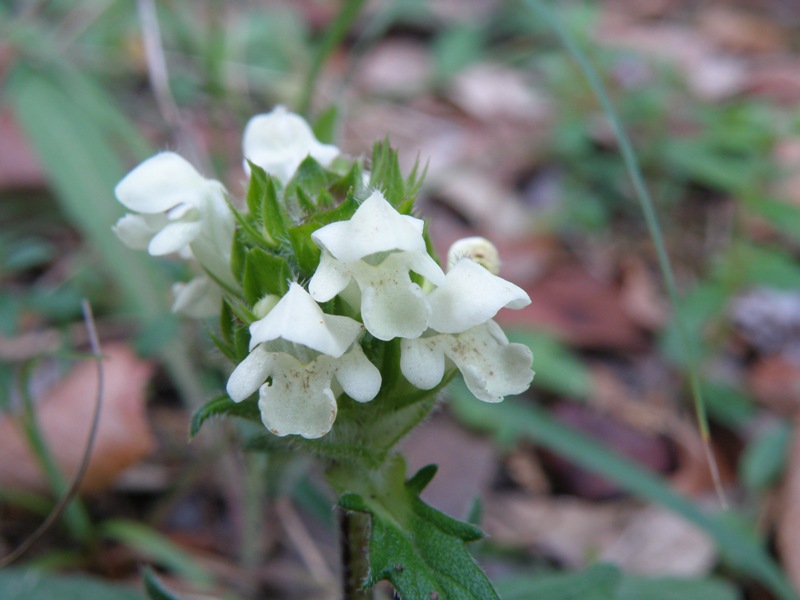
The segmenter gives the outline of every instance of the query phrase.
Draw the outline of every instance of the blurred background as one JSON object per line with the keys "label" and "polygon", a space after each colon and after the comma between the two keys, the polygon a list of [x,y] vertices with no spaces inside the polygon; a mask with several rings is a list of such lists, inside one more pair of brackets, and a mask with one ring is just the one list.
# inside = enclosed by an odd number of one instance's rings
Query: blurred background
{"label": "blurred background", "polygon": [[[769,556],[800,590],[800,440],[793,442],[800,392],[800,5],[794,0],[620,0],[551,2],[562,25],[591,58],[629,134],[654,201],[676,276],[691,348],[682,348],[653,247],[608,115],[549,25],[526,3],[495,0],[227,2],[211,0],[5,0],[0,7],[0,554],[6,555],[32,532],[65,488],[84,451],[97,386],[80,301],[89,299],[108,364],[100,429],[80,499],[15,568],[0,571],[0,597],[50,598],[48,585],[77,585],[85,597],[138,598],[139,564],[152,563],[184,598],[336,598],[338,560],[330,496],[313,467],[300,456],[242,454],[246,425],[214,422],[187,444],[191,413],[223,390],[230,368],[209,342],[216,324],[185,323],[170,314],[169,282],[187,276],[184,265],[130,251],[110,231],[122,212],[112,188],[137,163],[159,150],[176,150],[241,200],[246,180],[241,163],[241,132],[249,117],[282,104],[309,117],[320,137],[353,156],[368,156],[373,143],[388,136],[408,171],[417,159],[429,168],[419,203],[441,255],[460,236],[481,234],[498,244],[504,277],[528,290],[533,304],[498,318],[513,340],[532,346],[537,376],[529,393],[486,411],[455,382],[447,402],[406,446],[412,469],[437,461],[440,473],[425,494],[432,504],[461,519],[471,514],[490,536],[474,552],[506,598],[530,598],[538,588],[551,600],[582,585],[611,599],[790,599],[791,590],[769,581]],[[696,507],[720,511],[699,434],[684,368],[695,364],[711,425],[711,445],[732,510],[709,525]],[[34,564],[68,576],[42,576],[21,593],[20,583]],[[733,560],[724,540],[748,540]],[[678,491],[694,503],[672,500]]]}

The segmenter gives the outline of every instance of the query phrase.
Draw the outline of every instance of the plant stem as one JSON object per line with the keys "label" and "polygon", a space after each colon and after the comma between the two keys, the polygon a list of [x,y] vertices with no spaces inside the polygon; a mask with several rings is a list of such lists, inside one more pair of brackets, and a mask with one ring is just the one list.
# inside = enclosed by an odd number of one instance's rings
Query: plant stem
{"label": "plant stem", "polygon": [[339,507],[340,540],[342,563],[342,570],[343,600],[373,600],[372,590],[362,590],[362,585],[369,575],[368,545],[369,541],[370,518],[369,514],[347,511]]}

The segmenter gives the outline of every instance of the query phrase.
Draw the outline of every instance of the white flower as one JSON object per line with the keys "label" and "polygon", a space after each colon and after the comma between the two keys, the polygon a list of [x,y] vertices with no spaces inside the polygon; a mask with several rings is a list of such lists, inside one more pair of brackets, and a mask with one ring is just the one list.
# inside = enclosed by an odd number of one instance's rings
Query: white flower
{"label": "white flower", "polygon": [[[290,180],[301,163],[309,155],[324,167],[328,166],[340,152],[336,146],[319,143],[307,122],[300,116],[290,112],[283,106],[278,106],[272,112],[252,117],[245,128],[243,138],[243,153],[245,158],[259,166],[285,184]],[[243,166],[249,175],[249,166],[246,159]]]}
{"label": "white flower", "polygon": [[444,283],[429,294],[428,298],[431,308],[429,327],[440,333],[459,333],[485,322],[494,317],[501,308],[521,309],[531,303],[527,293],[517,286],[491,273],[487,269],[468,258],[462,258],[448,272]]}
{"label": "white flower", "polygon": [[251,324],[251,352],[236,368],[229,378],[227,392],[234,401],[242,401],[259,389],[259,404],[264,424],[274,433],[281,436],[295,434],[308,438],[320,437],[329,431],[336,417],[337,407],[333,386],[334,380],[348,396],[359,402],[369,401],[377,395],[381,384],[381,373],[366,357],[357,341],[364,327],[355,320],[342,316],[325,314],[302,286],[292,283],[288,292],[265,317]]}
{"label": "white flower", "polygon": [[410,271],[417,273],[435,285],[442,285],[445,280],[444,273],[427,252],[422,234],[424,223],[419,219],[398,213],[385,199],[381,192],[376,190],[361,205],[350,220],[332,223],[312,233],[312,239],[322,250],[321,261],[309,284],[310,293],[316,301],[327,301],[345,290],[353,280],[361,291],[360,308],[363,321],[368,331],[378,339],[388,340],[398,337],[417,338],[427,327],[431,308],[419,285],[411,280]]}
{"label": "white flower", "polygon": [[504,396],[522,393],[528,388],[533,377],[531,368],[532,354],[527,346],[509,342],[502,330],[494,321],[490,320],[457,335],[431,333],[423,338],[401,340],[401,371],[410,383],[421,389],[431,389],[440,383],[445,372],[447,358],[460,370],[469,389],[478,399],[488,402],[500,402]]}
{"label": "white flower", "polygon": [[493,274],[469,256],[474,255],[499,266],[499,258],[493,244],[482,238],[468,238],[455,243],[449,252],[450,268],[443,283],[426,296],[431,308],[428,331],[420,338],[401,340],[401,371],[409,382],[422,389],[432,389],[442,381],[448,362],[460,370],[468,387],[477,398],[489,402],[498,402],[506,395],[520,393],[527,389],[533,377],[531,369],[532,355],[529,348],[520,344],[510,344],[502,330],[492,319],[501,308],[519,309],[531,303],[528,294],[517,286]]}
{"label": "white flower", "polygon": [[159,256],[177,252],[193,255],[202,266],[223,282],[235,286],[229,265],[234,228],[234,218],[226,203],[222,183],[204,178],[191,164],[175,153],[163,152],[146,160],[127,175],[115,188],[116,197],[124,206],[138,214],[126,214],[114,225],[114,231],[125,244],[134,249],[146,249],[151,255]]}
{"label": "white flower", "polygon": [[207,276],[203,275],[197,277],[186,283],[175,283],[172,288],[174,299],[172,307],[173,312],[192,318],[202,319],[207,318],[219,313],[222,297],[222,293],[218,285]]}

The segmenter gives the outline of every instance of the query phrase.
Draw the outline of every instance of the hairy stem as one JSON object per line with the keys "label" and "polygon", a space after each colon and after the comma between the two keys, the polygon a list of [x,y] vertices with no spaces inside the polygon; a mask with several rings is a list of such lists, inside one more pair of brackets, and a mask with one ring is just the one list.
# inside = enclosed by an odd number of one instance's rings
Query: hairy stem
{"label": "hairy stem", "polygon": [[343,600],[373,600],[372,590],[362,590],[362,585],[369,575],[368,545],[369,541],[370,518],[369,514],[347,511],[339,507],[340,540],[342,563]]}

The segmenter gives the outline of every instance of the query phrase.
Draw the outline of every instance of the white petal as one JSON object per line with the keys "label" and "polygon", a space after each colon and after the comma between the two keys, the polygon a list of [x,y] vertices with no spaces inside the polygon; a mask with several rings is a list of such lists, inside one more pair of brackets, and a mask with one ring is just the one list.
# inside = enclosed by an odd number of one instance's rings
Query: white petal
{"label": "white petal", "polygon": [[208,181],[200,175],[190,163],[177,154],[170,152],[164,152],[147,159],[122,179],[115,189],[116,198],[126,207],[139,213],[159,213],[164,212],[184,202],[195,206],[205,192]]}
{"label": "white petal", "polygon": [[421,275],[430,282],[437,286],[443,285],[445,281],[445,275],[441,268],[431,256],[426,253],[425,254],[404,252],[405,261],[409,270],[413,271]]}
{"label": "white petal", "polygon": [[349,270],[344,263],[338,261],[325,251],[323,251],[321,257],[319,265],[316,270],[309,283],[309,292],[314,299],[320,302],[326,302],[344,290],[352,278]]}
{"label": "white petal", "polygon": [[172,311],[193,318],[201,319],[213,316],[219,313],[222,300],[222,294],[220,289],[212,280],[205,276],[192,279],[189,283],[177,283],[172,287],[175,298],[172,307]]}
{"label": "white petal", "polygon": [[519,394],[527,390],[534,375],[531,369],[532,354],[529,348],[521,344],[510,344],[499,326],[493,321],[489,321],[458,336],[438,336],[449,340],[445,353],[453,361],[462,373],[466,384],[470,390],[478,399],[488,402],[500,402],[504,396]]}
{"label": "white petal", "polygon": [[274,360],[274,354],[270,353],[259,345],[254,348],[250,353],[234,370],[227,383],[227,393],[236,402],[244,400],[256,391],[264,382],[271,371]]}
{"label": "white petal", "polygon": [[300,284],[292,283],[288,292],[264,318],[251,324],[250,328],[251,338],[251,347],[263,342],[280,339],[296,343],[331,356],[339,357],[347,350],[362,331],[362,325],[355,320],[342,316],[325,314]]}
{"label": "white petal", "polygon": [[112,228],[114,232],[125,245],[136,250],[146,250],[152,238],[156,232],[141,215],[127,214],[119,219],[116,224]]}
{"label": "white petal", "polygon": [[380,288],[372,286],[362,289],[361,307],[362,319],[367,330],[375,337],[382,340],[390,340],[397,337],[404,338],[417,338],[426,330],[429,314],[429,307],[420,287],[405,276],[408,281],[384,280]]}
{"label": "white petal", "polygon": [[441,382],[445,371],[445,357],[443,348],[438,336],[428,338],[404,339],[401,343],[401,358],[400,363],[401,371],[408,381],[415,386],[424,390],[432,389]]}
{"label": "white petal", "polygon": [[447,333],[459,333],[485,322],[494,317],[501,308],[521,308],[531,303],[526,291],[509,282],[492,274],[487,270],[470,259],[462,259],[448,272],[444,284],[436,289],[427,296],[432,310],[429,326],[438,332]]}
{"label": "white petal", "polygon": [[[288,182],[302,161],[309,155],[326,168],[340,152],[335,146],[323,144],[316,139],[310,127],[303,118],[279,105],[271,113],[254,116],[246,125],[243,137],[243,153],[245,158],[258,165],[284,183]],[[249,166],[245,160],[245,170],[249,173]]]}
{"label": "white petal", "polygon": [[200,233],[203,225],[198,221],[176,221],[168,224],[152,238],[148,247],[148,252],[154,256],[161,256],[179,251],[193,241]]}
{"label": "white petal", "polygon": [[354,400],[361,402],[366,402],[373,399],[380,390],[381,382],[381,373],[367,358],[359,344],[354,344],[351,350],[335,361],[335,368],[336,378],[346,394]]}
{"label": "white petal", "polygon": [[338,260],[349,263],[376,253],[401,250],[423,254],[427,252],[422,234],[424,223],[419,219],[398,213],[385,199],[382,193],[376,190],[361,205],[350,220],[332,223],[314,232],[311,237],[316,244],[326,250]]}
{"label": "white petal", "polygon": [[408,253],[401,252],[391,254],[383,261],[377,265],[371,265],[363,261],[359,261],[350,265],[355,280],[361,290],[361,311],[362,319],[368,331],[377,338],[387,340],[397,337],[412,338],[418,337],[427,327],[430,309],[426,298],[419,285],[411,281],[407,266]]}
{"label": "white petal", "polygon": [[273,433],[280,436],[295,434],[311,439],[323,436],[330,430],[337,414],[337,406],[331,387],[331,369],[315,363],[304,365],[289,355],[281,353],[273,355],[272,384],[263,384],[259,391],[259,406],[265,426]]}

